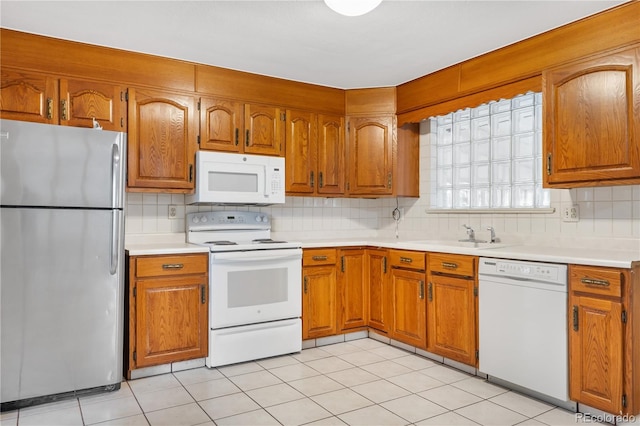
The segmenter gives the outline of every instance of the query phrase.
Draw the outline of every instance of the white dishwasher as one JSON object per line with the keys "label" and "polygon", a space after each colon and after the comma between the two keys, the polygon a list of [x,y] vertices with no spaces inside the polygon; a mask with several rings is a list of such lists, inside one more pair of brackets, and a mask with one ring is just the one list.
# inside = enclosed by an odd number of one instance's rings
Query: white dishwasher
{"label": "white dishwasher", "polygon": [[480,258],[479,267],[479,370],[488,375],[489,379],[496,378],[526,390],[564,402],[568,402],[567,282],[567,265],[485,258]]}

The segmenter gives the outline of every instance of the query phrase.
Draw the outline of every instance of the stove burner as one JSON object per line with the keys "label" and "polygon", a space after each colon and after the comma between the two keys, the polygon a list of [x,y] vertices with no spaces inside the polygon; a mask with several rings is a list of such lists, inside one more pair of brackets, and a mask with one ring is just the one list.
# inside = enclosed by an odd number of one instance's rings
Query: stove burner
{"label": "stove burner", "polygon": [[279,243],[286,243],[286,241],[281,241],[273,240],[269,238],[264,238],[262,239],[255,239],[251,242],[262,244]]}
{"label": "stove burner", "polygon": [[235,242],[230,241],[226,240],[218,240],[214,241],[208,241],[203,244],[220,245],[237,245],[237,243]]}

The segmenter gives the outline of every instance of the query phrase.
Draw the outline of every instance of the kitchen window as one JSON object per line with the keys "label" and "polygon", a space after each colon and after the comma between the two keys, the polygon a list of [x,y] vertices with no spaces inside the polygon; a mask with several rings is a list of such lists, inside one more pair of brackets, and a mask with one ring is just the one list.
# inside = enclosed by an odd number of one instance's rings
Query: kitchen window
{"label": "kitchen window", "polygon": [[496,101],[444,115],[430,118],[432,159],[431,174],[432,189],[431,194],[431,208],[435,210],[487,210],[506,209],[510,211],[518,209],[548,209],[550,205],[550,190],[542,188],[542,94],[530,92],[510,99]]}

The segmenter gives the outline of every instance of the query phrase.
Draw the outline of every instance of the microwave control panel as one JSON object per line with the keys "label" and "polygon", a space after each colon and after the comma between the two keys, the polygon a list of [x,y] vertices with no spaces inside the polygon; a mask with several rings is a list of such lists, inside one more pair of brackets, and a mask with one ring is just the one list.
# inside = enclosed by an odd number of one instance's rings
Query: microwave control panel
{"label": "microwave control panel", "polygon": [[279,167],[275,167],[272,169],[271,180],[271,193],[275,195],[283,191],[283,187],[284,183],[283,174],[284,170]]}

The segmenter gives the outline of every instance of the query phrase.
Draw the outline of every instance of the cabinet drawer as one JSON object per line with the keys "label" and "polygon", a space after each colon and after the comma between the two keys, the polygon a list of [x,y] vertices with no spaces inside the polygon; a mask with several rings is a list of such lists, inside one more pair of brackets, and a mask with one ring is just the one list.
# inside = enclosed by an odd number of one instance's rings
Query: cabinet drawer
{"label": "cabinet drawer", "polygon": [[474,277],[476,272],[475,263],[475,257],[469,256],[450,254],[443,254],[429,253],[427,257],[428,259],[428,268],[430,272],[436,272],[455,275]]}
{"label": "cabinet drawer", "polygon": [[389,256],[390,258],[390,263],[392,267],[420,270],[425,270],[425,253],[416,251],[394,250],[390,250]]}
{"label": "cabinet drawer", "polygon": [[332,248],[326,248],[321,249],[305,249],[303,252],[303,266],[324,265],[332,265],[336,264],[337,260],[337,250]]}
{"label": "cabinet drawer", "polygon": [[612,268],[595,267],[576,265],[570,265],[569,268],[571,291],[576,291],[616,297],[621,297],[621,290],[624,270]]}
{"label": "cabinet drawer", "polygon": [[206,274],[208,265],[208,254],[203,254],[199,255],[187,255],[135,257],[136,277],[168,276],[175,275],[198,274]]}

